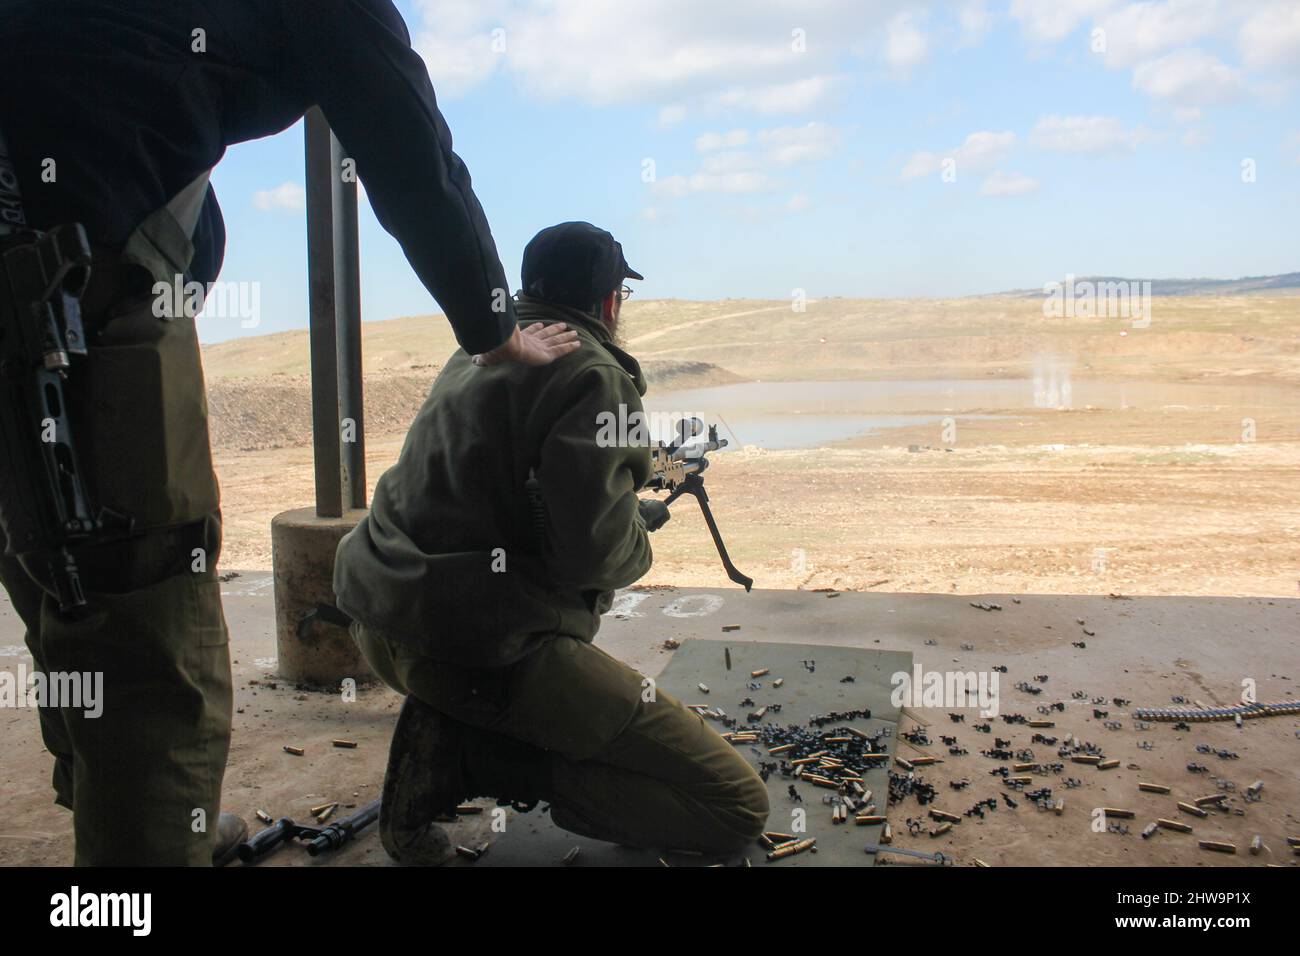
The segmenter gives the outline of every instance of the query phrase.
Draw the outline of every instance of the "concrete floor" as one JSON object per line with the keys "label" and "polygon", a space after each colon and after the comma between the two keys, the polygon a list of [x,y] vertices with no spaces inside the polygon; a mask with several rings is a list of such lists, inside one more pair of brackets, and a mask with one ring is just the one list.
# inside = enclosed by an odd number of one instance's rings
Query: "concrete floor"
{"label": "concrete floor", "polygon": [[[1031,787],[1049,786],[1067,802],[1063,815],[1039,811],[1023,797],[980,820],[968,817],[944,837],[908,836],[904,820],[927,815],[913,798],[889,810],[896,845],[946,853],[958,862],[997,865],[1296,865],[1284,838],[1300,833],[1300,718],[1281,717],[1222,724],[1195,724],[1186,733],[1158,724],[1139,732],[1124,707],[1105,706],[1124,728],[1110,731],[1074,693],[1131,700],[1133,706],[1168,706],[1176,694],[1212,707],[1236,704],[1245,678],[1256,682],[1259,701],[1300,697],[1300,599],[1058,596],[960,595],[719,590],[661,588],[623,592],[598,636],[603,648],[654,677],[671,655],[666,639],[723,638],[723,626],[739,625],[726,639],[906,650],[924,671],[1008,669],[1000,675],[1001,713],[1038,718],[1037,707],[1063,701],[1052,730],[1036,731],[994,717],[991,735],[974,732],[975,711],[954,724],[945,708],[908,707],[900,731],[927,724],[932,743],[919,749],[945,759],[920,774],[940,789],[934,807],[958,814],[1007,788],[988,771],[1002,763],[980,755],[1000,735],[1015,749],[1034,747],[1038,761],[1059,761],[1054,748],[1030,744],[1031,733],[1077,734],[1122,761],[1108,772],[1067,762],[1063,773],[1036,778]],[[377,796],[399,697],[381,686],[363,686],[355,702],[276,681],[270,574],[258,572],[235,576],[225,585],[238,709],[223,804],[252,821],[255,809],[305,820],[307,806],[335,800],[360,806]],[[41,746],[35,715],[19,709],[0,713],[6,748],[0,775],[0,865],[66,864],[71,858],[70,817],[50,803],[49,758]],[[1227,810],[1194,820],[1194,835],[1164,831],[1145,841],[1138,834],[1155,817],[1180,817],[1174,802],[1217,791],[1216,779],[1232,785]],[[266,862],[270,865],[382,865],[387,862],[373,829],[345,851],[317,862],[291,847]],[[26,660],[20,622],[0,597],[0,668],[12,671]],[[1102,805],[1136,810],[1128,835],[1093,831],[1091,810]],[[454,825],[453,839],[467,844],[483,836],[486,815]],[[1241,848],[1235,857],[1200,851],[1197,839],[1230,840]],[[1265,781],[1263,801],[1248,804],[1240,793],[1255,780]],[[1173,786],[1169,796],[1138,792],[1139,779]],[[969,754],[950,757],[940,735],[954,735]],[[1196,752],[1198,743],[1240,754],[1236,760]],[[1256,833],[1272,851],[1255,857],[1244,852]],[[335,749],[329,741],[340,737],[358,741],[356,750]],[[1013,689],[1021,680],[1043,686],[1038,696]],[[1002,611],[976,610],[970,602],[998,602]],[[1061,777],[1077,777],[1083,786],[1063,790]],[[306,749],[303,757],[284,753],[286,743]],[[1190,761],[1206,765],[1209,773],[1188,773]],[[958,792],[948,782],[962,777],[971,784]],[[790,808],[775,806],[773,823]]]}

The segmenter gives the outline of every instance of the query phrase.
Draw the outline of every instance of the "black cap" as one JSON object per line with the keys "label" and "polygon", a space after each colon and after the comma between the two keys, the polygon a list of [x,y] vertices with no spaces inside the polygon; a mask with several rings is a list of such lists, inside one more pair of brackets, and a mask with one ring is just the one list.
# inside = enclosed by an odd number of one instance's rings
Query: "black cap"
{"label": "black cap", "polygon": [[621,286],[624,278],[643,279],[642,275],[630,268],[624,258],[621,244],[608,232],[584,221],[563,223],[541,230],[524,249],[522,268],[523,292],[544,300],[586,310]]}

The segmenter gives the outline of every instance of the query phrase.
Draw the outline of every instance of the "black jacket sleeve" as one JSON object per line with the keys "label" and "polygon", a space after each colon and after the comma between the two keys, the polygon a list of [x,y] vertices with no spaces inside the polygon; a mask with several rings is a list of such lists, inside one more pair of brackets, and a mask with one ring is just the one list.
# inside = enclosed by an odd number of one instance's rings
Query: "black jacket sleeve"
{"label": "black jacket sleeve", "polygon": [[414,271],[448,316],[460,345],[471,354],[489,351],[507,340],[516,327],[507,281],[484,213],[472,189],[469,171],[452,149],[452,136],[438,108],[425,64],[412,48],[406,26],[391,0],[285,0],[287,40],[301,69],[301,92],[307,102],[319,104],[347,153],[355,162],[379,222],[399,241]]}

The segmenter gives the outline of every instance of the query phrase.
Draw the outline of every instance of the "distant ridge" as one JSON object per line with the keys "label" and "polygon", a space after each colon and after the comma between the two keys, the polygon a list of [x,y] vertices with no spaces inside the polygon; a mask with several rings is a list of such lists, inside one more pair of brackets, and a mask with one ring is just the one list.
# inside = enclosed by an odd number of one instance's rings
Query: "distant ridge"
{"label": "distant ridge", "polygon": [[[1074,281],[1077,287],[1080,282],[1103,283],[1136,282],[1150,281],[1152,296],[1219,295],[1234,295],[1270,291],[1300,291],[1300,271],[1277,275],[1245,277],[1234,279],[1210,279],[1206,278],[1142,280],[1115,276],[1075,276]],[[1044,293],[1042,288],[1012,290],[992,295],[1023,297],[1041,297]],[[1064,276],[1054,280],[1064,283]]]}

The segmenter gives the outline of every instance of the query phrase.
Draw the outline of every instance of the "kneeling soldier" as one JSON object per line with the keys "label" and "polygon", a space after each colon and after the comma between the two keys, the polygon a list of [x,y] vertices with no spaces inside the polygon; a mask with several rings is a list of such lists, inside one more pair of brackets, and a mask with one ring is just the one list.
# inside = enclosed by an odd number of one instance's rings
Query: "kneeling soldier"
{"label": "kneeling soldier", "polygon": [[448,858],[448,838],[433,820],[467,798],[483,796],[529,804],[546,799],[556,824],[575,833],[627,845],[724,854],[759,836],[769,812],[765,786],[747,762],[696,714],[663,691],[648,692],[643,676],[591,643],[616,590],[644,576],[653,560],[648,536],[669,518],[663,503],[636,497],[650,471],[649,448],[597,441],[600,417],[640,414],[645,384],[638,362],[616,345],[624,278],[637,278],[612,235],[587,223],[565,223],[540,232],[525,249],[519,323],[562,323],[577,331],[586,346],[544,368],[511,364],[481,368],[462,350],[447,362],[408,435],[399,462],[379,480],[370,515],[340,543],[334,577],[339,606],[354,618],[353,632],[370,665],[387,684],[407,695],[391,746],[380,820],[381,837],[388,854],[405,863],[436,863]]}

